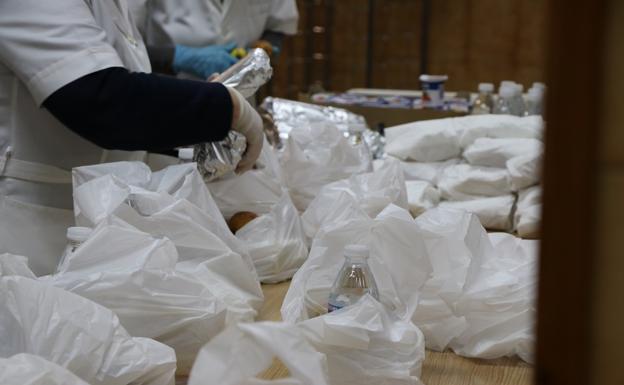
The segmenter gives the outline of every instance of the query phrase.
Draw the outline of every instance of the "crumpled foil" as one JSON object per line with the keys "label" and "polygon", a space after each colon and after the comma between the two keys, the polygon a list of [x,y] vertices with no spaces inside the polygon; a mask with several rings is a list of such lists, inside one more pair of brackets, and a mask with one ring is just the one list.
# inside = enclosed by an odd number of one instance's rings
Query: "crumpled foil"
{"label": "crumpled foil", "polygon": [[363,139],[366,143],[374,159],[381,159],[385,157],[385,137],[380,134],[379,132],[368,129],[366,129],[362,134]]}
{"label": "crumpled foil", "polygon": [[273,122],[279,132],[280,143],[272,143],[275,147],[281,148],[281,141],[286,140],[290,132],[294,127],[303,123],[329,122],[334,124],[352,143],[356,144],[363,140],[369,148],[374,159],[382,158],[384,154],[385,139],[378,132],[369,129],[363,116],[353,113],[345,109],[328,106],[324,106],[301,102],[278,98],[268,97],[263,102],[261,108],[272,116]]}
{"label": "crumpled foil", "polygon": [[219,142],[212,142],[199,144],[194,147],[193,161],[197,163],[198,169],[203,178],[207,183],[234,173],[246,149],[246,138],[241,134],[235,131],[230,131],[226,139]]}
{"label": "crumpled foil", "polygon": [[255,94],[259,88],[270,80],[272,75],[272,69],[269,56],[262,48],[257,48],[249,51],[248,55],[226,70],[213,80],[234,88],[242,94],[246,99]]}

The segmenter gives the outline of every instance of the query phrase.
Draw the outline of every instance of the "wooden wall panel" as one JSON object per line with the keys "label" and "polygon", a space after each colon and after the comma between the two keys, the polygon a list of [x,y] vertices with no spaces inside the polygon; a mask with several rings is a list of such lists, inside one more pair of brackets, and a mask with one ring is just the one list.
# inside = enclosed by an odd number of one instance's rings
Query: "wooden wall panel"
{"label": "wooden wall panel", "polygon": [[367,39],[368,25],[368,0],[335,0],[333,4],[333,17],[332,50],[329,54],[331,63],[329,76],[332,90],[343,90],[354,87],[364,87],[366,79],[366,59],[368,43]]}
{"label": "wooden wall panel", "polygon": [[432,4],[429,68],[431,73],[445,73],[449,75],[448,89],[474,90],[479,81],[488,81],[496,83],[508,79],[518,81],[528,87],[534,81],[543,81],[544,29],[544,22],[546,15],[544,2],[539,0],[520,0],[510,1],[488,0],[435,0]]}
{"label": "wooden wall panel", "polygon": [[[307,91],[311,85],[318,84],[329,90],[340,91],[356,87],[418,89],[421,58],[421,21],[424,0],[297,0],[300,13],[299,33],[285,44],[284,51],[275,66],[275,75],[270,89],[275,96],[296,97],[297,93]],[[528,87],[533,81],[543,81],[544,33],[547,0],[430,0],[431,7],[427,65],[430,73],[447,73],[450,79],[446,89],[461,90],[475,90],[479,81],[499,82],[506,79],[516,80]],[[370,64],[370,83],[366,79]],[[368,41],[369,28],[373,43]]]}
{"label": "wooden wall panel", "polygon": [[375,2],[372,65],[372,87],[382,88],[416,89],[420,87],[418,77],[420,73],[420,24],[422,4],[422,0],[388,0]]}

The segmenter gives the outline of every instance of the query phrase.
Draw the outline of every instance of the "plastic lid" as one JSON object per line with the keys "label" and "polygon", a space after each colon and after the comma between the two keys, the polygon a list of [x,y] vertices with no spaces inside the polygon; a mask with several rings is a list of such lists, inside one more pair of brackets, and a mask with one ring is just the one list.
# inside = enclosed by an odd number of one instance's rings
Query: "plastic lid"
{"label": "plastic lid", "polygon": [[180,148],[182,149],[178,149],[178,158],[182,160],[192,160],[194,155],[194,148]]}
{"label": "plastic lid", "polygon": [[344,252],[345,257],[355,257],[368,258],[369,256],[369,249],[367,246],[358,244],[351,244],[346,246],[345,245]]}
{"label": "plastic lid", "polygon": [[494,90],[494,84],[492,83],[479,83],[478,88],[479,91],[484,92],[493,92]]}
{"label": "plastic lid", "polygon": [[542,91],[546,89],[546,87],[545,83],[539,82],[535,82],[532,84],[532,88],[538,89],[542,90]]}
{"label": "plastic lid", "polygon": [[529,90],[527,96],[529,99],[537,101],[542,99],[543,97],[543,89],[537,88],[532,88],[530,89]]}
{"label": "plastic lid", "polygon": [[449,79],[447,75],[433,75],[423,74],[419,76],[419,80],[423,82],[443,82]]}
{"label": "plastic lid", "polygon": [[499,90],[505,87],[514,85],[517,84],[513,81],[509,80],[504,80],[500,82]]}
{"label": "plastic lid", "polygon": [[78,242],[82,242],[86,241],[93,231],[93,229],[88,227],[70,227],[67,229],[67,233],[66,235],[68,240]]}
{"label": "plastic lid", "polygon": [[510,98],[514,96],[516,92],[516,87],[514,86],[504,86],[499,89],[499,93],[502,98]]}

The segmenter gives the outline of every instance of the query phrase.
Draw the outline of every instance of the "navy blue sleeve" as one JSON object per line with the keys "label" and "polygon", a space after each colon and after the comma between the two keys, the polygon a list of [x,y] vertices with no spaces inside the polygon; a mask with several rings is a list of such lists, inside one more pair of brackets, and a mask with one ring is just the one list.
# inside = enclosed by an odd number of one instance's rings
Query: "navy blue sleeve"
{"label": "navy blue sleeve", "polygon": [[103,148],[132,151],[143,150],[154,152],[162,152],[177,147],[206,142],[223,140],[230,131],[233,105],[229,93],[223,84],[179,79],[161,75],[141,73],[132,73],[123,68],[109,68],[87,75],[68,84],[56,91],[44,101],[43,106],[67,127],[79,135]]}

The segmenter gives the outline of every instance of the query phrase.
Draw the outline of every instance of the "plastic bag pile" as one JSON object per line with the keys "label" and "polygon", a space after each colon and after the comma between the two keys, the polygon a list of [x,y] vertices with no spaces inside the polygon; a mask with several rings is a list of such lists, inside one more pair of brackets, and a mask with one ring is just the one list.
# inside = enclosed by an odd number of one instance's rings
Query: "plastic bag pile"
{"label": "plastic bag pile", "polygon": [[[505,233],[487,233],[484,228],[513,230],[524,236],[538,233],[540,207],[539,172],[542,120],[501,116],[470,117],[417,123],[388,129],[388,156],[373,171],[370,144],[360,130],[363,118],[345,111],[274,99],[272,107],[277,126],[289,129],[279,154],[266,142],[254,170],[207,183],[193,163],[173,165],[155,173],[140,162],[121,162],[79,167],[72,170],[75,224],[93,229],[81,246],[65,252],[55,274],[37,278],[28,267],[27,257],[0,254],[0,332],[0,350],[0,384],[173,385],[175,374],[190,374],[189,384],[262,384],[258,375],[279,358],[291,375],[278,383],[298,385],[358,384],[418,384],[426,348],[482,358],[517,356],[531,363],[534,332],[537,243]],[[370,247],[369,265],[377,283],[380,299],[365,296],[352,306],[327,314],[328,293],[343,261],[344,246],[356,243]],[[264,300],[260,282],[277,282],[293,278],[281,309],[283,323],[253,323]],[[235,229],[232,219],[244,213],[250,220]]]}
{"label": "plastic bag pile", "polygon": [[[487,229],[516,232],[522,237],[533,238],[538,237],[540,208],[539,195],[540,167],[543,151],[542,135],[544,122],[539,116],[519,117],[507,115],[480,115],[415,122],[386,129],[386,154],[400,159],[404,168],[410,209],[415,217],[431,207],[438,206],[463,209],[476,214]],[[526,202],[522,202],[527,195],[532,195]]]}

